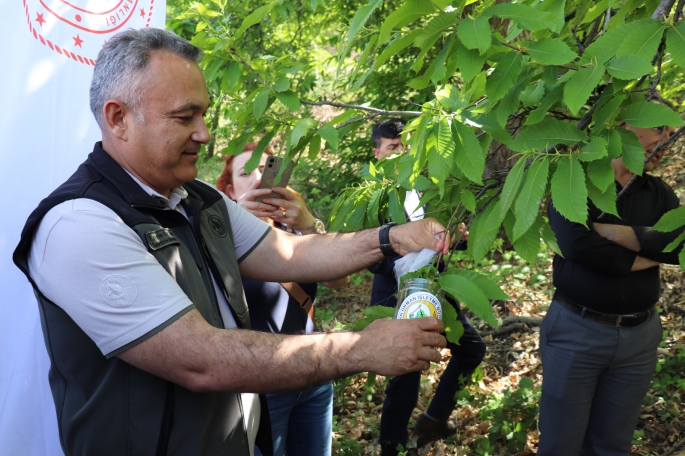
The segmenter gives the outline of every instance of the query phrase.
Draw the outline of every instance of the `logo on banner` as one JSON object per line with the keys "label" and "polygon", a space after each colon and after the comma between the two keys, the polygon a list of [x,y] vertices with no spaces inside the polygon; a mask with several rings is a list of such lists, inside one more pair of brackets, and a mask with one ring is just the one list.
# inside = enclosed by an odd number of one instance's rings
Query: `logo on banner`
{"label": "logo on banner", "polygon": [[108,38],[117,32],[131,28],[141,28],[149,26],[154,14],[164,14],[164,3],[158,0],[159,11],[155,11],[155,0],[21,0],[24,6],[29,32],[43,45],[63,56],[77,62],[88,65],[95,65],[95,60],[99,51]]}

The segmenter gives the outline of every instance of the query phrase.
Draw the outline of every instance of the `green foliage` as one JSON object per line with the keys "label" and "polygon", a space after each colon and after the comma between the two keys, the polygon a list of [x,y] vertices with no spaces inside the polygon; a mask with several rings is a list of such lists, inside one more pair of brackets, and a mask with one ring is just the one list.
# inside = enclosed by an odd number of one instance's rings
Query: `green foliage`
{"label": "green foliage", "polygon": [[670,211],[663,215],[659,221],[654,225],[652,229],[659,231],[665,232],[669,232],[675,230],[681,226],[685,225],[685,206],[681,206],[677,208]]}
{"label": "green foliage", "polygon": [[536,428],[539,409],[540,388],[535,388],[532,379],[524,377],[519,380],[519,387],[514,391],[506,389],[501,396],[492,394],[488,395],[468,388],[457,393],[457,402],[461,407],[469,405],[480,409],[479,417],[482,421],[490,424],[487,438],[479,438],[476,442],[476,454],[481,455],[510,454],[523,451],[526,446],[528,432]]}
{"label": "green foliage", "polygon": [[360,331],[367,327],[370,323],[378,319],[387,318],[393,318],[395,311],[395,309],[388,307],[376,305],[362,310],[366,317],[356,322],[352,329],[354,331]]}
{"label": "green foliage", "polygon": [[540,160],[536,160],[527,170],[525,180],[520,195],[516,201],[514,213],[515,213],[516,219],[513,229],[513,235],[510,239],[514,242],[527,232],[537,218],[539,211],[542,198],[547,185],[549,170],[549,160],[545,157]]}
{"label": "green foliage", "polygon": [[557,168],[551,180],[551,190],[554,201],[555,208],[565,217],[569,220],[575,222],[585,225],[587,221],[587,201],[588,195],[585,183],[585,173],[579,161],[573,154],[569,156],[561,158],[558,163]]}
{"label": "green foliage", "polygon": [[679,115],[666,106],[645,102],[637,102],[625,107],[622,113],[622,119],[628,124],[637,127],[644,128],[659,127],[664,125],[675,126],[681,126],[684,124]]}
{"label": "green foliage", "polygon": [[564,41],[558,39],[546,38],[536,42],[532,42],[527,49],[528,54],[537,62],[547,65],[560,65],[568,63],[574,60],[578,57],[576,53],[572,51]]}
{"label": "green foliage", "polygon": [[[467,256],[477,264],[490,252],[503,227],[520,256],[534,261],[543,241],[552,247],[556,243],[539,211],[549,192],[561,213],[570,220],[586,223],[588,198],[608,213],[616,209],[611,160],[621,156],[629,170],[641,175],[645,155],[634,135],[623,128],[621,122],[640,127],[683,124],[679,114],[685,94],[682,67],[685,63],[685,24],[674,19],[675,10],[663,21],[651,19],[656,1],[523,0],[516,2],[475,1],[371,0],[324,4],[322,0],[230,3],[222,0],[201,3],[178,0],[168,3],[169,27],[205,50],[203,67],[212,103],[207,116],[215,139],[203,149],[202,177],[212,181],[220,167],[220,155],[239,153],[247,141],[271,140],[277,154],[297,163],[291,181],[321,217],[330,217],[329,231],[346,231],[377,226],[380,220],[405,221],[403,204],[407,190],[419,189],[426,212],[455,230],[457,223],[467,223],[470,232]],[[405,136],[408,153],[370,165],[370,124],[382,118],[373,109],[392,111],[410,120]],[[504,162],[496,160],[502,144],[521,155]],[[659,91],[677,108],[651,103]],[[484,308],[486,299],[470,297],[474,306]],[[324,102],[323,108],[309,102]]]}
{"label": "green foliage", "polygon": [[[679,409],[682,394],[685,389],[685,377],[683,374],[682,366],[685,361],[685,347],[679,344],[670,347],[666,350],[668,354],[664,357],[660,357],[657,363],[655,376],[652,381],[651,387],[649,392],[642,402],[644,406],[649,407],[650,411],[660,419],[665,421],[672,419],[679,421],[681,418],[681,413]],[[661,347],[665,348],[667,344],[665,341],[661,343]],[[664,331],[664,340],[668,333]]]}
{"label": "green foliage", "polygon": [[442,289],[454,298],[468,307],[476,315],[492,326],[497,326],[497,321],[491,306],[489,300],[480,283],[471,281],[467,276],[461,274],[459,270],[454,269],[440,275],[438,281]]}

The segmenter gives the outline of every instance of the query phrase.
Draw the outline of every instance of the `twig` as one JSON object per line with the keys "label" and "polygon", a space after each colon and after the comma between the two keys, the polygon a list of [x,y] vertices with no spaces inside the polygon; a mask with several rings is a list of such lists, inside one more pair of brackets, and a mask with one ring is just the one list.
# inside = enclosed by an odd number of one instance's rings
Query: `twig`
{"label": "twig", "polygon": [[491,330],[483,331],[478,331],[482,335],[488,335],[495,336],[504,334],[515,331],[524,329],[528,326],[540,326],[542,319],[528,318],[521,317],[516,317],[521,319],[522,321],[515,323],[511,323],[506,325],[502,325],[500,328]]}
{"label": "twig", "polygon": [[354,119],[348,121],[336,127],[336,129],[340,129],[346,126],[354,123],[359,122],[365,121],[376,117],[381,115],[383,114],[377,113],[373,113],[367,116]]}
{"label": "twig", "polygon": [[674,4],[676,0],[662,0],[650,18],[662,21],[666,19]]}
{"label": "twig", "polygon": [[[446,233],[446,239],[452,227],[452,224],[462,204],[461,200],[453,212],[451,217],[445,229]],[[436,262],[436,272],[435,276],[437,277],[439,274],[439,268],[437,268],[437,264],[438,266],[442,260],[444,255],[442,251],[438,255]],[[455,244],[455,246],[460,242],[463,236],[463,232]],[[451,251],[448,260],[448,262],[451,258]]]}
{"label": "twig", "polygon": [[595,103],[581,119],[577,124],[576,126],[578,130],[584,130],[590,123],[595,110],[597,105],[597,103]]}
{"label": "twig", "polygon": [[264,86],[268,86],[266,82],[259,73],[255,70],[244,60],[242,56],[238,56],[243,64],[249,69],[257,76]]}
{"label": "twig", "polygon": [[379,109],[375,108],[328,101],[323,101],[317,102],[305,100],[299,100],[303,104],[315,106],[330,106],[349,109],[354,109],[367,111],[375,113],[379,115],[391,115],[418,116],[422,115],[422,111],[392,111]]}
{"label": "twig", "polygon": [[576,28],[575,26],[571,28],[572,35],[574,38],[576,42],[576,44],[578,48],[578,55],[582,55],[584,52],[586,47],[583,43],[578,36],[576,32]]}
{"label": "twig", "polygon": [[599,28],[601,22],[604,17],[600,14],[593,22],[591,30],[587,34],[583,43],[583,50],[595,39],[598,32]]}
{"label": "twig", "polygon": [[685,443],[685,438],[684,438],[679,441],[672,447],[667,451],[660,456],[668,456],[672,454]]}
{"label": "twig", "polygon": [[401,100],[405,102],[419,107],[425,109],[431,109],[436,111],[441,112],[441,110],[436,108],[429,107],[425,107],[422,105],[411,101],[405,98],[401,98]]}
{"label": "twig", "polygon": [[677,23],[683,15],[683,12],[684,0],[679,0],[677,7],[676,5],[676,10],[674,14],[674,23]]}

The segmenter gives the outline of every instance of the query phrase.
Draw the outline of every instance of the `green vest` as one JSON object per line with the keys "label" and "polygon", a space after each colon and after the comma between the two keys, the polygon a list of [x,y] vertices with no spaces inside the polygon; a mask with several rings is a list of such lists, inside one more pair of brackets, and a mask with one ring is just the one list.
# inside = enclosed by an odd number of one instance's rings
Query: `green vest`
{"label": "green vest", "polygon": [[[51,363],[49,378],[56,407],[61,444],[66,455],[142,455],[216,455],[249,456],[249,449],[240,394],[228,392],[196,393],[125,363],[113,354],[107,359],[92,341],[60,307],[45,297],[31,279],[28,268],[28,256],[34,233],[43,217],[52,207],[70,199],[87,198],[100,202],[118,214],[127,225],[137,233],[150,252],[175,280],[206,321],[217,328],[224,328],[212,282],[213,274],[240,328],[250,329],[250,321],[235,253],[232,230],[226,206],[218,191],[198,181],[183,185],[190,195],[182,202],[188,219],[178,212],[166,209],[164,204],[146,193],[97,143],[93,152],[72,177],[45,199],[29,217],[14,255],[14,261],[30,280],[38,300],[44,336]],[[260,395],[262,411],[257,443],[264,455],[273,454],[266,401]],[[135,341],[117,351],[122,352],[139,341]]]}

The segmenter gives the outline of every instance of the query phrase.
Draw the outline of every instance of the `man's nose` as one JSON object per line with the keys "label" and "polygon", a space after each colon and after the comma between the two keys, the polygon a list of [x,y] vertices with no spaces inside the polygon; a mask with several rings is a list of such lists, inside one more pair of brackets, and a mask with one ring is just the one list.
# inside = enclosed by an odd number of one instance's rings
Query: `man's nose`
{"label": "man's nose", "polygon": [[204,144],[208,143],[210,139],[210,134],[207,127],[204,117],[200,117],[198,123],[197,127],[195,131],[191,137],[194,141]]}

